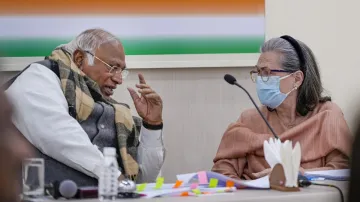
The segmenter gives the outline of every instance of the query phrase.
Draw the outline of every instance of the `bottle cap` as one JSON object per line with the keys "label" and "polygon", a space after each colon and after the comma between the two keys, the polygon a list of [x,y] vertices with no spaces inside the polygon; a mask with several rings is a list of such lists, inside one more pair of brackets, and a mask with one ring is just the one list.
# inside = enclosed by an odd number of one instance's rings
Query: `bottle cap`
{"label": "bottle cap", "polygon": [[116,149],[112,147],[104,147],[103,152],[104,156],[116,156]]}

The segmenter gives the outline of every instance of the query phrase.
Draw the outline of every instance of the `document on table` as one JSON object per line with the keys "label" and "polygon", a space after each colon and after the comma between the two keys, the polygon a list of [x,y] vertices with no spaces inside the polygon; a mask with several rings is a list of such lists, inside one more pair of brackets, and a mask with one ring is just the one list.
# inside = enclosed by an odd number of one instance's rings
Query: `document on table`
{"label": "document on table", "polygon": [[343,181],[349,180],[350,172],[350,170],[348,169],[341,169],[337,170],[329,170],[315,171],[311,171],[305,172],[305,176],[310,179],[315,178],[323,178],[328,180],[332,180]]}
{"label": "document on table", "polygon": [[[226,186],[226,182],[228,181],[232,181],[235,183],[235,187],[240,188],[251,188],[266,189],[270,188],[269,179],[269,177],[267,176],[254,180],[236,180],[221,174],[209,171],[202,171],[200,172],[205,172],[208,179],[214,178],[218,180],[218,186]],[[196,181],[198,177],[198,173],[189,173],[187,174],[183,174],[177,175],[177,179],[183,181],[184,184],[191,184],[191,182],[195,180]]]}

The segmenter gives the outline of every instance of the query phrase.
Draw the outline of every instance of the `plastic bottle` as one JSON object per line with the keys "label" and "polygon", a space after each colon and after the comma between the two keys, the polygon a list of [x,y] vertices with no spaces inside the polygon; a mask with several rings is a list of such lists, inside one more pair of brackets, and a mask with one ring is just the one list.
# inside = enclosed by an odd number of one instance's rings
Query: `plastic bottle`
{"label": "plastic bottle", "polygon": [[103,166],[101,170],[101,171],[98,182],[98,196],[100,201],[111,201],[116,200],[118,192],[118,176],[117,176],[119,171],[118,167],[118,163],[116,159],[116,149],[111,147],[105,147],[103,150],[104,158],[105,158]]}

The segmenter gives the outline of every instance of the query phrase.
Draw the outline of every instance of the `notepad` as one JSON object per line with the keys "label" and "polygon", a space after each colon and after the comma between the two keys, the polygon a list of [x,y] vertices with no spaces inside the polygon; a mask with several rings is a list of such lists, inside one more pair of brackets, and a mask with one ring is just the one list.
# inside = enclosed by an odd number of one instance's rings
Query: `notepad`
{"label": "notepad", "polygon": [[311,171],[305,172],[305,176],[309,179],[311,180],[313,178],[323,178],[328,180],[345,181],[349,180],[350,172],[350,170],[348,169],[341,169],[337,170],[331,170],[315,171]]}

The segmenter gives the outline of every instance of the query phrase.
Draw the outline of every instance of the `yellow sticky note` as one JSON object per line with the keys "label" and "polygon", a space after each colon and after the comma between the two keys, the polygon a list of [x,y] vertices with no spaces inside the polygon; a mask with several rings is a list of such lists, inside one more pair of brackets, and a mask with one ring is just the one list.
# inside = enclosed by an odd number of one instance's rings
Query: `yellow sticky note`
{"label": "yellow sticky note", "polygon": [[194,189],[191,191],[197,195],[200,195],[201,193],[202,192],[198,189]]}
{"label": "yellow sticky note", "polygon": [[158,177],[156,181],[155,188],[156,189],[161,189],[163,185],[164,181],[164,178],[162,177]]}
{"label": "yellow sticky note", "polygon": [[144,191],[146,187],[147,184],[145,183],[143,184],[138,184],[137,187],[137,191],[140,192]]}
{"label": "yellow sticky note", "polygon": [[212,178],[211,178],[209,183],[209,187],[212,188],[216,188],[218,184],[218,179]]}

